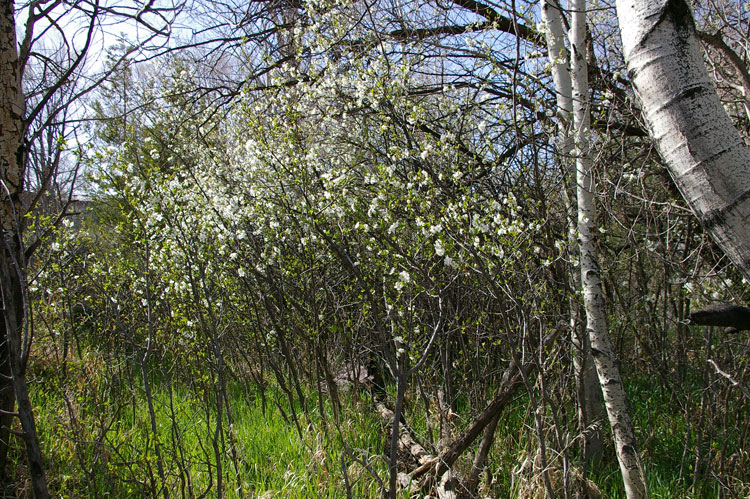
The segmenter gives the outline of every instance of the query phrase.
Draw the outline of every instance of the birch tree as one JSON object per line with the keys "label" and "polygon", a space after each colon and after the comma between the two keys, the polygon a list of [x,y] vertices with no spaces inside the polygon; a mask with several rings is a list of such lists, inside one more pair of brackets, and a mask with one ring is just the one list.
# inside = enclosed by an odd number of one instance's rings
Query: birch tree
{"label": "birch tree", "polygon": [[586,315],[586,327],[613,436],[617,455],[628,498],[642,498],[648,496],[644,474],[636,444],[633,424],[627,407],[626,396],[613,346],[609,335],[600,269],[595,242],[596,212],[594,194],[595,186],[592,174],[592,160],[590,154],[590,122],[588,72],[586,60],[586,0],[572,0],[571,5],[571,25],[569,33],[571,49],[571,75],[576,168],[581,281]]}
{"label": "birch tree", "polygon": [[651,2],[643,0],[618,0],[617,7],[626,63],[651,136],[683,196],[705,229],[746,278],[750,277],[750,153],[727,114],[706,71],[692,13],[685,0]]}
{"label": "birch tree", "polygon": [[[542,16],[545,26],[545,36],[555,90],[558,128],[557,149],[562,163],[567,171],[570,165],[570,158],[573,151],[573,139],[571,135],[573,122],[573,107],[569,52],[565,45],[564,20],[560,4],[553,0],[546,0],[542,6]],[[590,424],[597,421],[602,415],[600,394],[592,359],[590,345],[586,334],[581,334],[578,315],[579,305],[578,300],[571,296],[569,303],[573,357],[576,380],[576,389],[579,401],[579,419],[584,432],[584,454],[586,462],[597,461],[601,456],[602,450],[601,431],[588,428]],[[575,221],[575,209],[573,202],[567,188],[563,190],[568,215],[568,238],[570,250],[574,252],[577,228]],[[580,286],[580,279],[576,277],[574,269],[571,278],[571,287],[577,290]]]}

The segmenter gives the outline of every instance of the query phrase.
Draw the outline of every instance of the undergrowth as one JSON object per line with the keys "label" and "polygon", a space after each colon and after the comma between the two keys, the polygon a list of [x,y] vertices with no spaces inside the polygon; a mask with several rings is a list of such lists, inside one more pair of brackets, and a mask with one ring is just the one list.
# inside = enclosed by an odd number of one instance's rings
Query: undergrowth
{"label": "undergrowth", "polygon": [[[224,497],[300,497],[382,497],[381,480],[387,481],[387,430],[372,409],[370,394],[361,389],[341,391],[342,419],[336,423],[328,395],[311,386],[305,393],[307,411],[303,412],[298,400],[292,414],[285,391],[273,386],[262,393],[253,385],[234,380],[228,384],[229,414],[224,410],[219,431],[212,383],[186,382],[157,369],[149,378],[154,410],[155,433],[138,369],[118,364],[93,351],[79,358],[57,365],[43,362],[32,367],[32,384],[38,429],[47,458],[47,471],[51,487],[59,497],[217,497],[219,487]],[[685,450],[686,415],[663,401],[663,394],[655,385],[636,377],[628,385],[652,497],[716,497],[717,482],[701,475],[694,482],[690,446]],[[537,449],[529,397],[519,396],[502,415],[479,491],[485,497],[518,497],[518,471],[520,463]],[[415,396],[406,413],[410,423],[427,448],[434,451],[439,435],[436,414],[427,414]],[[610,456],[590,477],[606,497],[625,497],[616,461]],[[728,435],[729,442],[722,452],[744,456],[740,435]],[[20,497],[29,489],[22,465],[18,467],[14,491]],[[455,465],[459,472],[468,473],[472,456],[470,452]],[[449,434],[456,435],[469,421],[452,421]],[[13,450],[20,463],[23,454],[18,440]],[[571,450],[572,465],[581,466]]]}

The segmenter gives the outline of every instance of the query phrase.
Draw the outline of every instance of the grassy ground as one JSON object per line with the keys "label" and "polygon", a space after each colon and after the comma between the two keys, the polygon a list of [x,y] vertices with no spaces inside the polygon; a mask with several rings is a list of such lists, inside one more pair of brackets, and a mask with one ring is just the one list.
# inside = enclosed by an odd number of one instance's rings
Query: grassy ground
{"label": "grassy ground", "polygon": [[[281,393],[275,389],[267,391],[265,409],[258,393],[233,383],[230,390],[231,432],[226,417],[223,422],[224,431],[217,436],[215,411],[206,410],[207,395],[192,387],[173,387],[171,396],[166,386],[155,381],[152,385],[157,432],[155,437],[143,392],[135,388],[123,406],[115,406],[111,400],[93,403],[81,393],[64,396],[62,391],[36,392],[37,421],[42,442],[49,456],[48,472],[53,490],[63,497],[144,497],[163,494],[157,456],[161,456],[166,492],[170,497],[206,495],[216,498],[220,474],[224,497],[339,497],[347,495],[341,467],[341,455],[346,452],[344,440],[355,456],[369,456],[372,468],[384,474],[385,460],[378,458],[385,446],[385,434],[374,414],[366,408],[366,400],[354,392],[344,398],[350,417],[338,427],[327,417],[325,422],[314,404],[306,416],[298,413],[300,432],[292,422]],[[380,488],[361,465],[355,463],[346,470],[352,494],[357,497],[378,497]],[[80,384],[81,391],[89,391],[91,384]]]}
{"label": "grassy ground", "polygon": [[[320,405],[314,389],[307,392],[307,415],[297,409],[298,424],[293,423],[285,394],[277,388],[266,390],[265,406],[258,390],[233,381],[228,390],[231,424],[225,413],[222,432],[216,433],[216,412],[212,401],[211,382],[184,384],[162,375],[151,379],[156,429],[154,433],[139,373],[122,366],[113,366],[102,356],[91,354],[61,367],[36,366],[32,376],[38,428],[47,459],[49,481],[57,497],[168,497],[218,496],[220,476],[223,497],[289,497],[294,498],[347,497],[347,488],[353,497],[381,497],[381,488],[375,475],[387,481],[386,447],[387,431],[371,408],[368,393],[352,390],[342,393],[343,419],[337,426],[327,399]],[[647,382],[631,383],[629,389],[652,497],[717,497],[717,482],[700,477],[693,488],[692,458],[680,477],[687,423],[684,415],[665,403],[657,388]],[[488,497],[516,497],[521,495],[517,467],[536,447],[531,428],[532,421],[527,397],[519,397],[501,418],[481,490]],[[591,478],[607,497],[625,497],[616,462],[609,457]],[[414,402],[406,415],[424,441],[436,440],[436,422]],[[15,487],[21,497],[27,488],[23,465],[18,468]],[[458,470],[469,470],[471,453],[457,463]],[[739,438],[725,452],[743,452]],[[23,462],[21,449],[14,448],[16,461]],[[455,432],[468,421],[458,421]]]}

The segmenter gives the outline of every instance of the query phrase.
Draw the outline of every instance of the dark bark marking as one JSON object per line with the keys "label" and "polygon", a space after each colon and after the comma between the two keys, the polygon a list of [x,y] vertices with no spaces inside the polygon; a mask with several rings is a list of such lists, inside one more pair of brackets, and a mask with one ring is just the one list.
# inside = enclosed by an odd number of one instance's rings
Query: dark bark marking
{"label": "dark bark marking", "polygon": [[[638,52],[645,46],[651,34],[665,21],[670,23],[675,29],[677,35],[677,39],[685,50],[684,46],[690,37],[693,36],[696,30],[691,9],[685,0],[667,0],[662,8],[658,18],[637,44]],[[636,71],[629,71],[631,78],[635,77]]]}
{"label": "dark bark marking", "polygon": [[733,200],[732,202],[721,208],[711,210],[698,214],[698,217],[701,224],[706,230],[710,230],[715,226],[720,224],[726,220],[726,214],[733,210],[737,206],[750,199],[750,188]]}
{"label": "dark bark marking", "polygon": [[667,0],[663,10],[660,22],[666,18],[669,18],[672,23],[679,29],[694,29],[695,27],[692,12],[689,6],[685,0]]}

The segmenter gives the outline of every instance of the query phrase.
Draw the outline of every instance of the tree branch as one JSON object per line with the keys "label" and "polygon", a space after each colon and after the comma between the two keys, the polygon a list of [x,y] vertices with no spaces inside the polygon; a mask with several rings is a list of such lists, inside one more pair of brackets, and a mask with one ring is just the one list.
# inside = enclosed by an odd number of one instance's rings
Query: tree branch
{"label": "tree branch", "polygon": [[689,319],[690,325],[707,326],[719,326],[728,328],[724,332],[736,332],[744,330],[750,330],[750,308],[743,306],[724,304],[720,304],[690,313]]}
{"label": "tree branch", "polygon": [[697,31],[698,38],[703,42],[717,49],[727,57],[737,71],[742,81],[743,85],[746,89],[750,90],[750,73],[747,66],[740,56],[725,42],[719,31],[713,35],[701,31]]}
{"label": "tree branch", "polygon": [[517,36],[540,46],[547,47],[543,35],[531,27],[516,22],[502,15],[496,10],[488,5],[474,0],[452,0],[453,4],[463,8],[483,17],[493,24],[494,28]]}

